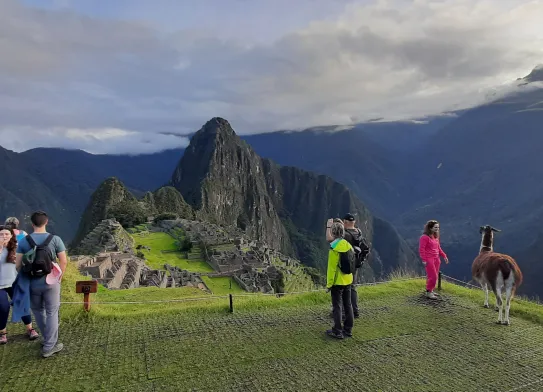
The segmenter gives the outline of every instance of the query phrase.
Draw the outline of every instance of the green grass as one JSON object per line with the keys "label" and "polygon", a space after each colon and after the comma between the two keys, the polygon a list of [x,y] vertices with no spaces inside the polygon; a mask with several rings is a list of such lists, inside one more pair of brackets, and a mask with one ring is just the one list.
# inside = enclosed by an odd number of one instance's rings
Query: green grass
{"label": "green grass", "polygon": [[162,250],[170,251],[178,249],[176,240],[171,236],[166,233],[161,232],[157,232],[142,236],[137,234],[133,235],[136,245],[141,245],[150,247],[152,251],[142,250],[146,259],[146,263],[150,268],[157,269],[164,269],[164,264],[169,264],[193,272],[213,272],[212,266],[200,259],[188,260],[183,257],[184,252],[166,253],[161,253]]}
{"label": "green grass", "polygon": [[[245,292],[237,283],[236,281],[228,277],[212,277],[202,276],[202,279],[211,290],[212,290],[214,295],[240,294]],[[231,282],[232,287],[230,290],[230,283]]]}
{"label": "green grass", "polygon": [[[130,305],[94,305],[90,314],[68,312],[76,305],[62,305],[60,338],[67,348],[54,357],[46,360],[39,358],[39,343],[26,341],[22,325],[9,324],[9,344],[0,348],[0,391],[65,391],[123,390],[138,391],[309,391],[320,390],[397,391],[508,391],[526,384],[533,383],[518,391],[540,391],[543,386],[543,307],[515,299],[511,308],[513,326],[508,327],[495,325],[496,312],[482,308],[482,293],[444,282],[440,301],[433,302],[422,297],[424,280],[398,281],[359,288],[361,318],[356,320],[352,339],[336,341],[324,336],[324,330],[331,326],[329,295],[323,292],[299,295],[234,297],[234,313],[229,315],[227,298],[182,303]],[[148,301],[150,292],[135,290],[114,296]],[[73,285],[73,270],[67,273],[62,293],[63,301],[74,298],[68,286]],[[174,297],[182,290],[163,289]]]}

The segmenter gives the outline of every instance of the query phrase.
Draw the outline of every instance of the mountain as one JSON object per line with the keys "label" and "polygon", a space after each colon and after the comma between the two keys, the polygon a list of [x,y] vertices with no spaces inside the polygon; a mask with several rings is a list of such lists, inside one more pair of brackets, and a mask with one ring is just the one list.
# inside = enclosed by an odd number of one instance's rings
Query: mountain
{"label": "mountain", "polygon": [[49,230],[58,234],[67,242],[72,241],[81,217],[91,195],[100,184],[109,177],[115,177],[124,183],[129,191],[135,195],[140,196],[147,190],[154,190],[166,184],[171,176],[172,167],[176,167],[183,150],[177,149],[168,150],[158,153],[135,156],[117,155],[93,155],[80,150],[69,150],[50,148],[39,148],[17,153],[4,149],[0,147],[0,161],[3,169],[0,173],[0,219],[13,215],[18,216],[24,226],[29,229],[28,219],[33,210],[44,209],[50,217]]}
{"label": "mountain", "polygon": [[68,231],[70,227],[73,228],[72,218],[77,221],[78,217],[74,219],[71,209],[62,204],[52,188],[40,178],[33,175],[27,169],[26,163],[20,155],[0,147],[0,165],[2,169],[0,173],[0,210],[2,213],[2,218],[9,216],[18,216],[24,229],[29,229],[29,218],[32,212],[40,209],[44,209],[49,212],[50,218],[49,230],[54,233],[62,233]]}
{"label": "mountain", "polygon": [[105,180],[93,193],[81,218],[77,232],[70,248],[77,249],[85,237],[100,223],[107,219],[115,218],[123,227],[131,227],[146,222],[150,215],[163,214],[167,213],[176,215],[181,218],[191,219],[193,215],[192,210],[175,188],[167,186],[160,188],[154,192],[149,192],[139,201],[118,178],[112,177]]}
{"label": "mountain", "polygon": [[[308,265],[324,268],[326,261],[324,234],[326,219],[336,217],[349,211],[357,215],[361,228],[370,241],[375,237],[382,237],[375,245],[375,257],[379,264],[374,272],[379,276],[398,266],[415,266],[415,256],[405,243],[388,223],[374,218],[362,202],[348,188],[326,176],[312,173],[293,167],[280,166],[268,159],[259,157],[248,144],[237,136],[227,121],[221,118],[214,118],[204,125],[193,137],[172,177],[171,184],[182,193],[186,201],[193,207],[198,218],[212,222],[227,225],[235,225],[243,229],[251,236],[267,242],[273,247],[294,255]],[[385,260],[378,257],[382,253],[391,256]]]}
{"label": "mountain", "polygon": [[382,216],[394,216],[388,209],[394,209],[401,204],[402,196],[398,183],[402,181],[403,176],[402,157],[392,154],[384,147],[370,138],[358,128],[339,132],[309,130],[298,132],[280,132],[249,136],[244,138],[257,153],[264,157],[272,159],[282,165],[297,167],[302,169],[329,176],[347,186],[359,196],[375,214]]}
{"label": "mountain", "polygon": [[84,237],[96,227],[102,221],[110,217],[111,210],[122,203],[127,204],[137,205],[138,201],[129,191],[122,182],[116,178],[112,177],[103,182],[92,195],[84,212],[81,218],[80,224],[72,244],[74,248],[82,241]]}

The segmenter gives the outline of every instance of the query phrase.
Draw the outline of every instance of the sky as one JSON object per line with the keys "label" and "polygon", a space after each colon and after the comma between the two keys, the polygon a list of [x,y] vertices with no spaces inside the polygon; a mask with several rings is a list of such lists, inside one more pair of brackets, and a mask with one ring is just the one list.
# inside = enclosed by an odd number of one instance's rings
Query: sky
{"label": "sky", "polygon": [[506,88],[543,61],[543,1],[501,0],[150,0],[0,0],[0,145],[17,152],[37,147],[79,148],[92,153],[138,154],[185,146],[188,142],[187,135],[196,131],[210,118],[219,116],[227,119],[239,135],[297,129],[338,124],[341,128],[380,117],[389,121],[424,117],[484,103],[490,92]]}

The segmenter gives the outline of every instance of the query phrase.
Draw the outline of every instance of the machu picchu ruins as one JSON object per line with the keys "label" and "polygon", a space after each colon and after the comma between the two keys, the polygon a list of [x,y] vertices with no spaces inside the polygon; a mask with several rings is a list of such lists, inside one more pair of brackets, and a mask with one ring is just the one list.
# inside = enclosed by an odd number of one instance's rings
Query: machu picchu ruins
{"label": "machu picchu ruins", "polygon": [[[282,293],[289,281],[294,282],[300,275],[311,288],[312,282],[307,278],[304,267],[301,263],[271,248],[265,242],[248,239],[240,229],[233,227],[223,227],[215,224],[199,221],[183,219],[163,220],[152,224],[152,219],[138,230],[130,229],[131,235],[114,219],[104,219],[81,242],[72,257],[82,274],[92,277],[108,289],[129,289],[143,287],[171,288],[176,287],[193,287],[209,293],[213,293],[202,277],[228,277],[234,281],[245,291],[255,293]],[[202,259],[211,267],[214,272],[193,272],[165,263],[158,268],[151,268],[145,262],[152,247],[136,244],[135,238],[147,238],[151,233],[164,233],[175,239],[176,247],[169,250],[157,249],[162,255],[179,254],[190,263]]]}

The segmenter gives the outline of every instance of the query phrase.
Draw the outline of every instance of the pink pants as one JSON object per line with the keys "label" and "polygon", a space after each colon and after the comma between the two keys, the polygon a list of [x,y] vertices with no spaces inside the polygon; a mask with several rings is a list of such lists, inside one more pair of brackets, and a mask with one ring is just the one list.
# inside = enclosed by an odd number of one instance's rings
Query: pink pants
{"label": "pink pants", "polygon": [[440,268],[441,261],[440,258],[433,258],[435,259],[426,260],[426,266],[425,266],[427,277],[426,287],[427,291],[433,291],[435,288],[437,283],[438,275]]}

